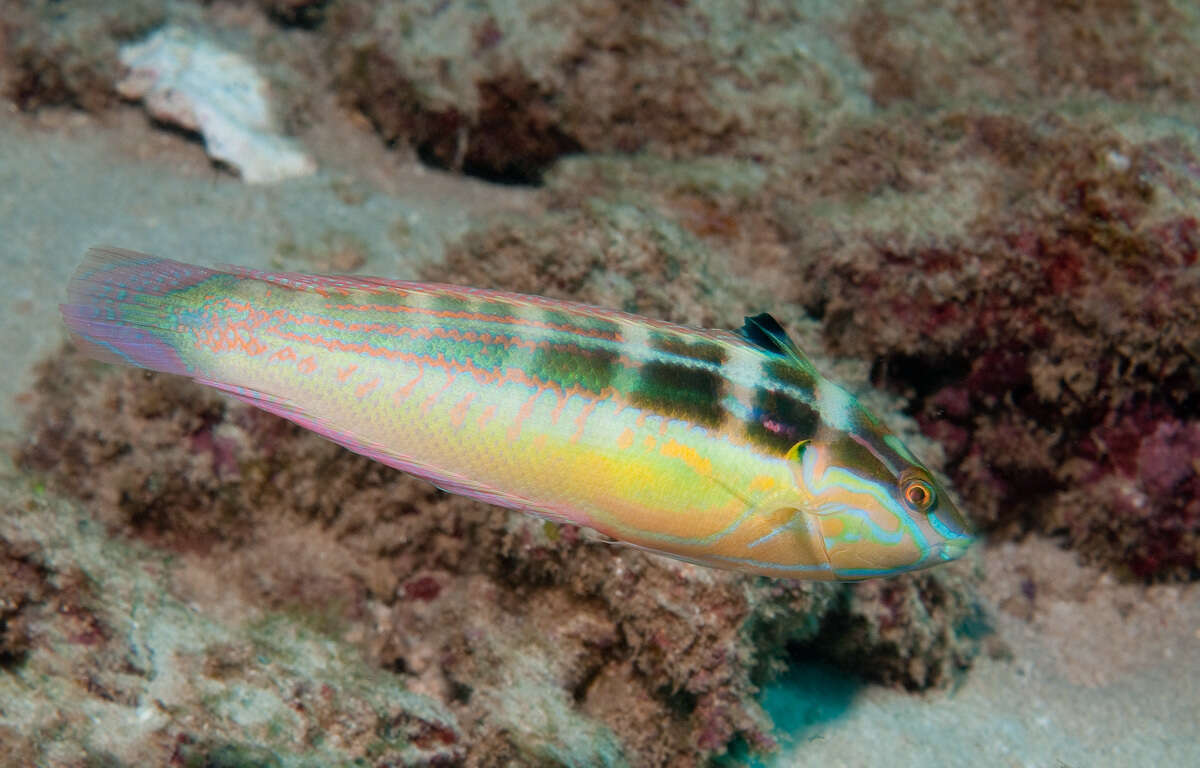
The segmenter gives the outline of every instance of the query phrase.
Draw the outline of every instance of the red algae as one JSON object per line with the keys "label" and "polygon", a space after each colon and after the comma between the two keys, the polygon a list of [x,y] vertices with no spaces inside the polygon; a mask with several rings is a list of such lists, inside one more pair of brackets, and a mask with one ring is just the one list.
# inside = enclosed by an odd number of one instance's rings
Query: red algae
{"label": "red algae", "polygon": [[[997,532],[1034,529],[1063,536],[1082,553],[1127,567],[1141,577],[1192,577],[1200,566],[1190,443],[1179,437],[1165,449],[1162,435],[1190,434],[1200,378],[1192,353],[1200,347],[1200,284],[1191,270],[1199,245],[1194,217],[1161,211],[1159,200],[1196,158],[1161,144],[1132,145],[1110,134],[1059,124],[1037,131],[1018,122],[991,118],[967,123],[959,151],[985,151],[984,158],[1022,200],[1021,230],[1009,231],[1016,211],[980,212],[968,236],[928,246],[878,236],[851,261],[814,261],[805,268],[808,306],[825,311],[827,338],[838,351],[877,358],[879,381],[911,391],[922,429],[947,445],[950,473],[979,523]],[[958,162],[951,147],[943,147],[946,162]],[[1114,484],[1128,486],[1129,493],[1113,493]],[[1166,453],[1179,459],[1163,465]]]}

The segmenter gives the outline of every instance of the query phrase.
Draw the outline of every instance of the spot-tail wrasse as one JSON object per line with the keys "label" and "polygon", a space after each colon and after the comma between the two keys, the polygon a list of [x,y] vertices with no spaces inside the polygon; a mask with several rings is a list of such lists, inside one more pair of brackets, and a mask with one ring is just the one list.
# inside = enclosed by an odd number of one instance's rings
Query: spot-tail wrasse
{"label": "spot-tail wrasse", "polygon": [[770,315],[750,316],[738,332],[690,328],[571,302],[481,289],[363,277],[260,272],[236,267],[207,268],[115,249],[93,248],[70,282],[62,314],[79,347],[98,359],[184,375],[302,425],[365,456],[429,480],[440,488],[553,520],[588,527],[628,545],[704,565],[782,578],[856,580],[929,567],[960,557],[972,541],[966,521],[933,476],[888,429],[842,388],[821,376]]}

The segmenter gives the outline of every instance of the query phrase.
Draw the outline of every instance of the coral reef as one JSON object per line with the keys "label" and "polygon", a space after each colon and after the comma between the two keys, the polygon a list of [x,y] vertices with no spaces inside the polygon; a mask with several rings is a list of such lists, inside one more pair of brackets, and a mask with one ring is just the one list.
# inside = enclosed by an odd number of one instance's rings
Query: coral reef
{"label": "coral reef", "polygon": [[772,0],[749,9],[717,2],[663,4],[601,0],[578,3],[533,2],[501,7],[426,1],[397,7],[358,2],[339,3],[331,10],[324,33],[331,42],[331,61],[342,97],[369,117],[386,140],[408,142],[430,163],[501,181],[536,182],[551,162],[567,153],[650,150],[670,156],[695,156],[716,153],[771,153],[782,135],[793,135],[849,101],[857,84],[845,81],[842,57],[827,63],[808,51],[828,48],[821,30],[836,23],[843,12],[835,6],[812,6],[805,12],[791,4]]}
{"label": "coral reef", "polygon": [[1195,100],[1200,91],[1193,71],[1188,65],[1196,39],[1196,8],[1166,0],[1106,0],[1094,3],[1040,3],[1027,0],[993,0],[948,6],[926,0],[859,3],[848,32],[855,55],[872,75],[871,98],[883,107],[905,102],[929,107],[983,97],[1015,104],[1045,98],[1067,99],[1096,96],[1164,105]]}
{"label": "coral reef", "polygon": [[[945,451],[946,467],[974,520],[995,537],[1019,537],[1032,530],[1054,536],[1084,556],[1139,579],[1192,579],[1200,570],[1200,504],[1194,414],[1200,404],[1200,280],[1197,273],[1200,140],[1153,113],[1112,115],[1079,109],[1024,117],[948,110],[922,117],[898,116],[889,126],[858,119],[808,153],[764,172],[753,161],[718,163],[710,173],[695,163],[671,165],[656,160],[578,159],[562,164],[547,177],[546,204],[564,217],[559,235],[532,236],[506,224],[470,238],[448,254],[450,268],[467,282],[497,284],[608,303],[619,297],[601,287],[620,284],[599,266],[615,263],[614,272],[648,270],[646,263],[620,264],[601,242],[580,247],[569,225],[605,209],[657,210],[657,232],[682,232],[701,267],[633,282],[640,296],[629,308],[689,322],[713,323],[685,297],[703,296],[707,307],[760,302],[793,317],[805,310],[820,319],[819,334],[831,352],[873,361],[873,381],[904,396],[924,433]],[[758,294],[721,295],[726,285],[759,285]],[[735,280],[729,265],[753,279]],[[654,292],[681,290],[683,298]]]}
{"label": "coral reef", "polygon": [[964,569],[938,569],[927,574],[915,584],[892,580],[878,580],[862,584],[843,594],[847,603],[813,643],[823,657],[832,660],[849,669],[870,670],[869,678],[882,683],[916,689],[952,683],[958,673],[969,666],[979,646],[963,639],[979,640],[989,632],[989,623],[973,593],[978,575]]}
{"label": "coral reef", "polygon": [[101,527],[4,467],[0,472],[0,552],[3,581],[0,660],[0,746],[13,765],[349,765],[367,754],[380,765],[421,766],[456,763],[463,756],[462,733],[452,714],[433,700],[404,689],[396,676],[365,664],[357,650],[286,616],[258,610],[231,597],[224,600],[225,622],[196,612],[196,603],[176,593],[179,570],[158,552],[112,540]]}
{"label": "coral reef", "polygon": [[[753,698],[757,686],[794,658],[838,658],[862,678],[915,688],[947,683],[965,668],[978,648],[976,574],[968,562],[955,567],[959,577],[926,573],[896,580],[887,614],[875,610],[870,587],[774,583],[689,566],[598,543],[571,527],[558,528],[459,498],[347,452],[295,426],[176,378],[100,367],[69,351],[44,363],[21,462],[57,490],[80,498],[107,530],[178,554],[188,563],[178,580],[189,584],[220,563],[222,593],[197,585],[191,598],[220,614],[223,593],[272,611],[302,612],[322,630],[355,643],[372,663],[401,674],[415,690],[437,698],[455,713],[469,764],[492,765],[507,759],[591,764],[686,765],[722,750],[735,739],[762,749],[771,746],[770,725]],[[747,304],[743,291],[702,239],[712,230],[729,235],[728,217],[700,205],[700,195],[761,188],[761,174],[736,183],[725,170],[668,166],[657,170],[690,189],[659,212],[642,192],[618,193],[620,179],[600,198],[585,166],[557,179],[545,197],[551,213],[534,219],[501,218],[468,234],[425,277],[578,298],[684,322],[716,325]],[[854,643],[841,636],[840,627],[854,627]]]}
{"label": "coral reef", "polygon": [[[1032,529],[1065,536],[1071,546],[1092,557],[1122,565],[1139,577],[1193,577],[1200,569],[1200,523],[1194,431],[1200,381],[1200,282],[1195,266],[1200,239],[1194,204],[1200,197],[1196,147],[1175,137],[1135,141],[1101,127],[1100,117],[1046,118],[1036,122],[1009,117],[948,114],[902,132],[907,146],[924,133],[954,132],[908,153],[911,163],[960,169],[962,175],[906,195],[949,196],[953,187],[1003,189],[1003,206],[980,208],[952,229],[914,234],[888,221],[853,236],[855,243],[836,257],[807,260],[796,299],[823,316],[826,340],[836,352],[876,359],[878,380],[907,392],[924,430],[946,447],[949,471],[977,521],[1006,536]],[[797,250],[814,253],[825,239],[850,237],[835,223],[804,231],[791,224]],[[873,153],[891,154],[900,130],[875,134]],[[1149,128],[1135,123],[1124,128],[1130,134]]]}
{"label": "coral reef", "polygon": [[[55,489],[81,497],[103,528],[177,554],[183,561],[174,580],[190,603],[221,616],[229,601],[305,617],[304,622],[360,649],[371,664],[399,673],[411,689],[445,703],[460,724],[454,731],[470,765],[502,765],[503,758],[574,764],[682,765],[721,751],[736,737],[761,748],[771,746],[770,726],[753,699],[756,683],[787,663],[788,653],[841,659],[865,678],[916,687],[947,682],[966,666],[978,646],[978,631],[967,625],[980,610],[973,589],[978,577],[966,562],[953,582],[937,572],[896,580],[886,614],[876,610],[870,587],[774,582],[691,566],[600,543],[571,527],[557,527],[450,495],[341,449],[293,425],[173,377],[107,369],[67,352],[45,363],[22,462]],[[836,626],[860,627],[860,645],[821,630]],[[945,584],[958,596],[948,601]]]}
{"label": "coral reef", "polygon": [[[503,183],[541,183],[528,217],[477,220],[422,277],[578,299],[691,324],[729,327],[754,310],[776,311],[808,348],[840,355],[833,378],[887,388],[926,438],[914,444],[948,475],[1001,557],[1054,540],[1122,578],[1194,581],[1200,568],[1200,136],[1197,132],[1199,12],[1186,2],[1113,0],[1096,3],[765,2],[369,3],[358,0],[260,0],[256,3],[0,2],[3,94],[24,111],[57,104],[99,112],[115,102],[120,46],[179,19],[249,57],[278,90],[287,132],[326,119],[314,105],[340,103],[371,133],[434,166]],[[28,764],[337,764],[361,758],[377,764],[696,765],[736,743],[769,750],[775,737],[755,692],[789,663],[819,659],[868,680],[911,690],[950,683],[973,659],[986,624],[977,595],[978,560],[909,577],[854,586],[766,582],[651,557],[459,498],[355,456],[292,425],[177,379],[92,365],[68,350],[44,362],[31,396],[19,463],[51,490],[5,475],[0,490],[0,751]],[[321,242],[282,242],[275,253],[285,269],[356,270],[372,255],[354,232],[337,230]],[[1003,610],[1036,621],[1063,563],[1009,578]]]}
{"label": "coral reef", "polygon": [[648,207],[625,201],[594,199],[535,221],[508,219],[469,233],[447,251],[445,262],[425,269],[424,278],[468,285],[502,286],[513,291],[577,300],[692,325],[717,326],[723,309],[733,303],[733,293],[723,269],[711,262],[711,251],[676,221]]}
{"label": "coral reef", "polygon": [[117,48],[119,42],[140,36],[162,21],[164,14],[159,1],[145,0],[99,5],[83,0],[36,0],[32,2],[8,0],[0,4],[0,56],[3,93],[24,110],[47,105],[64,104],[94,111],[110,106],[116,99],[115,85],[121,72]]}
{"label": "coral reef", "polygon": [[[654,160],[574,159],[547,176],[547,204],[575,221],[600,198],[659,213],[658,229],[683,231],[705,267],[702,280],[688,272],[634,283],[641,292],[685,289],[712,307],[723,306],[722,287],[737,283],[760,285],[760,293],[727,298],[744,306],[757,300],[792,317],[806,310],[820,320],[820,339],[835,353],[873,361],[873,380],[905,397],[923,432],[945,451],[946,467],[974,520],[998,539],[1035,531],[1057,537],[1076,552],[1139,579],[1192,579],[1200,570],[1200,507],[1194,414],[1200,404],[1200,280],[1197,273],[1200,140],[1173,121],[1149,112],[1111,114],[1081,109],[1020,117],[946,110],[919,118],[899,115],[888,125],[858,119],[808,153],[764,171],[751,161],[717,164],[723,184],[694,163],[673,165]],[[449,263],[474,283],[517,279],[522,289],[558,293],[581,291],[589,300],[612,303],[613,295],[595,290],[598,249],[554,245],[549,259],[491,260],[488,252],[539,252],[509,227],[499,227],[489,240],[468,237],[466,253],[451,249]],[[691,322],[711,323],[674,299],[649,301],[645,294],[635,309]],[[587,278],[561,284],[559,276],[578,273]]]}
{"label": "coral reef", "polygon": [[[720,165],[722,184],[693,164],[673,166],[653,160],[577,159],[561,165],[547,179],[547,204],[575,221],[600,198],[659,213],[658,229],[682,231],[704,267],[703,279],[688,272],[634,283],[642,292],[678,289],[722,307],[731,264],[761,291],[728,298],[731,303],[760,301],[792,317],[805,310],[820,319],[819,334],[831,352],[873,361],[873,380],[905,397],[923,432],[945,451],[946,467],[975,521],[996,537],[1018,537],[1032,530],[1058,537],[1074,550],[1138,578],[1194,578],[1200,565],[1195,418],[1200,390],[1196,199],[1200,199],[1196,137],[1168,128],[1154,114],[1127,115],[1116,129],[1101,112],[1023,118],[945,111],[922,118],[899,117],[889,126],[859,120],[801,161],[762,173],[752,161]],[[555,245],[539,260],[536,247],[503,225],[447,257],[469,283],[517,280],[520,288],[611,302],[614,297],[594,287],[603,249]],[[689,314],[689,302],[644,297],[632,308],[690,322],[712,323],[712,316]],[[533,255],[526,261],[487,256],[518,249]],[[562,282],[560,276],[578,273],[587,279]]]}

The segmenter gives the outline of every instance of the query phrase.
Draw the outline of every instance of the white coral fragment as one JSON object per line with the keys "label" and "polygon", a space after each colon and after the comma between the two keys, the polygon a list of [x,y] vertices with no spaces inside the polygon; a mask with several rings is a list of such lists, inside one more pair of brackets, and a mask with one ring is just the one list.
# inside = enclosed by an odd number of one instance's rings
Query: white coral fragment
{"label": "white coral fragment", "polygon": [[249,61],[179,27],[165,27],[142,41],[121,47],[120,58],[130,72],[117,86],[118,93],[129,99],[141,99],[154,118],[197,132],[202,135],[208,155],[236,169],[247,183],[271,183],[313,173],[317,165],[291,140],[279,134],[268,101],[269,86]]}

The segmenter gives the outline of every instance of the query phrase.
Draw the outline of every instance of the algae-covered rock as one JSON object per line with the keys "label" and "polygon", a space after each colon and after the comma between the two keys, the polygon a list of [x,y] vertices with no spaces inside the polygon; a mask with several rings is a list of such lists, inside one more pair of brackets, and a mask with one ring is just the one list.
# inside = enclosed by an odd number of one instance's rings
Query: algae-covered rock
{"label": "algae-covered rock", "polygon": [[104,526],[15,475],[9,465],[0,484],[0,572],[5,576],[0,603],[0,719],[5,725],[0,737],[7,756],[24,755],[28,764],[348,766],[367,753],[395,765],[426,765],[462,756],[461,732],[453,715],[433,699],[406,690],[396,675],[366,666],[358,650],[287,617],[262,612],[227,594],[218,618],[175,592],[178,562],[138,544],[110,539]]}
{"label": "algae-covered rock", "polygon": [[[703,569],[591,541],[572,527],[547,529],[534,519],[444,494],[421,482],[353,455],[308,432],[172,377],[101,368],[71,353],[47,363],[37,424],[23,453],[26,465],[44,474],[50,486],[87,498],[93,536],[108,530],[179,554],[173,579],[203,611],[229,611],[228,602],[297,614],[301,624],[353,644],[377,667],[397,671],[410,687],[443,702],[462,725],[444,732],[475,761],[492,752],[562,764],[661,764],[720,751],[733,737],[767,747],[771,725],[754,701],[755,684],[786,664],[788,647],[809,642],[844,614],[839,587],[827,584],[781,583]],[[252,646],[226,638],[194,665],[229,671],[218,696],[222,715],[252,726],[259,707],[241,679],[259,669]],[[964,634],[952,648],[897,637],[876,656],[920,657],[928,668],[959,667],[975,640]],[[918,686],[944,681],[944,677],[901,672],[877,677]],[[277,638],[298,630],[288,622],[263,626],[258,636]],[[922,619],[938,626],[958,619],[937,613]],[[65,392],[86,393],[67,405]]]}
{"label": "algae-covered rock", "polygon": [[164,19],[162,3],[155,0],[129,0],[99,4],[82,0],[36,0],[32,2],[8,0],[0,4],[0,58],[4,94],[25,110],[45,105],[64,104],[95,112],[116,102],[115,86],[122,73],[117,51],[119,43],[140,36]]}
{"label": "algae-covered rock", "polygon": [[[965,624],[979,611],[972,570],[951,581],[895,580],[886,612],[873,611],[871,596],[840,585],[772,581],[705,569],[598,542],[572,526],[557,527],[455,496],[353,454],[305,430],[177,378],[98,366],[69,351],[44,362],[21,459],[52,486],[84,499],[91,514],[115,533],[180,554],[179,580],[198,601],[217,607],[231,596],[272,611],[302,611],[320,630],[361,648],[370,663],[400,674],[410,688],[440,700],[455,715],[468,763],[492,766],[510,760],[586,765],[691,765],[737,741],[770,748],[772,726],[755,699],[757,688],[796,656],[839,659],[853,675],[914,687],[948,683],[970,661],[979,639]],[[745,307],[746,295],[709,250],[710,230],[697,225],[695,206],[647,207],[640,192],[597,198],[530,221],[496,220],[463,238],[432,277],[580,298],[683,321],[716,325]],[[730,188],[702,172],[681,173],[695,193]],[[830,642],[839,627],[853,627],[855,641]],[[557,185],[546,195],[563,200],[574,194]]]}
{"label": "algae-covered rock", "polygon": [[411,143],[429,162],[480,176],[511,181],[537,181],[554,159],[575,152],[629,151],[646,148],[669,155],[697,156],[709,153],[767,153],[801,129],[813,126],[839,108],[855,109],[866,102],[859,88],[862,71],[846,53],[828,44],[827,32],[838,25],[844,14],[838,4],[769,2],[754,7],[718,2],[671,4],[595,0],[579,3],[444,3],[432,1],[402,4],[338,3],[324,29],[330,40],[331,60],[343,98],[369,117],[386,140]]}
{"label": "algae-covered rock", "polygon": [[[799,326],[803,345],[867,361],[876,384],[903,396],[925,435],[934,440],[971,517],[996,537],[1015,537],[1033,530],[1056,537],[1088,558],[1142,579],[1193,579],[1200,570],[1200,508],[1194,454],[1200,288],[1196,278],[1200,182],[1195,172],[1200,149],[1190,105],[1165,103],[1162,96],[1195,85],[1181,75],[1141,94],[1139,109],[1096,101],[1048,101],[1010,111],[960,100],[920,115],[903,110],[840,117],[837,128],[765,163],[728,157],[676,162],[654,157],[588,157],[561,161],[546,178],[546,200],[561,218],[555,233],[524,225],[500,225],[450,250],[450,266],[470,282],[496,283],[613,303],[622,295],[639,297],[630,308],[703,324],[731,325],[736,321],[716,308],[731,304],[772,310]],[[638,210],[637,233],[619,241],[597,240],[582,223],[619,210]],[[689,236],[685,242],[644,238],[672,228]],[[1200,35],[1193,18],[1179,34]],[[622,288],[623,274],[647,274]],[[1145,72],[1167,65],[1148,61]]]}
{"label": "algae-covered rock", "polygon": [[[735,328],[743,315],[773,311],[826,371],[865,397],[964,497],[963,507],[994,541],[1035,536],[1021,549],[1002,543],[982,557],[1023,557],[1047,536],[1118,574],[1147,579],[1194,579],[1200,572],[1200,290],[1199,70],[1200,11],[1183,2],[1032,3],[1022,0],[938,4],[919,0],[642,3],[623,0],[366,3],[359,0],[259,0],[255,3],[55,2],[0,2],[4,95],[25,110],[60,104],[98,112],[114,102],[118,46],[178,17],[249,54],[284,91],[286,129],[344,137],[324,123],[345,119],[435,166],[502,182],[542,182],[526,217],[476,221],[422,277],[578,299],[686,323]],[[786,667],[791,685],[814,660],[852,676],[910,690],[952,683],[972,660],[987,622],[978,602],[978,561],[856,586],[763,581],[663,560],[453,496],[351,454],[299,428],[181,380],[94,365],[67,351],[43,363],[19,452],[24,475],[0,479],[0,752],[20,764],[340,765],[369,764],[698,765],[735,743],[768,750],[775,737],[757,692]],[[1004,609],[1070,641],[1059,612],[1037,616],[1067,559],[1010,581]],[[357,269],[363,250],[352,230],[323,244],[292,242],[278,248],[321,270]],[[1111,574],[1088,570],[1069,589],[1083,592]],[[1110,626],[1125,626],[1125,603],[1116,602]]]}
{"label": "algae-covered rock", "polygon": [[[923,430],[946,449],[949,471],[975,521],[1002,536],[1018,535],[1031,529],[1060,536],[1079,552],[1143,578],[1193,578],[1200,570],[1200,517],[1194,443],[1196,392],[1200,390],[1200,282],[1197,275],[1200,142],[1194,132],[1161,116],[1079,108],[1034,117],[955,111],[905,121],[860,136],[858,151],[907,158],[891,191],[864,206],[852,173],[819,196],[802,181],[781,180],[772,206],[791,212],[785,225],[798,251],[794,297],[823,318],[824,338],[839,353],[874,359],[880,380],[908,393]],[[826,256],[832,242],[845,244]]]}

